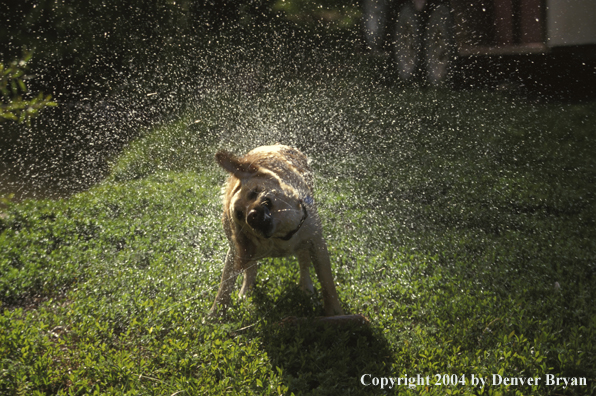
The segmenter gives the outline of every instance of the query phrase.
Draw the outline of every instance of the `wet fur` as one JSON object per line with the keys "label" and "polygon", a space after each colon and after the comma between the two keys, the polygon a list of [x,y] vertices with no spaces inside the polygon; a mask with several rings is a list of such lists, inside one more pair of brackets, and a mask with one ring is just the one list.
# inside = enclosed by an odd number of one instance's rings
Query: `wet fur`
{"label": "wet fur", "polygon": [[215,157],[218,164],[230,173],[223,199],[223,226],[230,245],[225,261],[220,287],[211,311],[212,316],[229,305],[237,274],[242,272],[244,276],[240,297],[247,295],[256,280],[257,260],[267,257],[297,256],[300,267],[300,287],[307,293],[312,293],[313,286],[309,273],[311,261],[320,281],[326,315],[341,315],[342,311],[334,283],[326,244],[323,238],[321,223],[314,205],[311,174],[306,157],[296,149],[281,145],[259,147],[240,158],[226,151],[219,151]]}

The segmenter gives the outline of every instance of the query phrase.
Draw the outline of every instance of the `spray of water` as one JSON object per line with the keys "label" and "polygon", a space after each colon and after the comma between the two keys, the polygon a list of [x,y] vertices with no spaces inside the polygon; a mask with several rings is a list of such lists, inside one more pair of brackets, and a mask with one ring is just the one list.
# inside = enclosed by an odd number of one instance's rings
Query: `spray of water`
{"label": "spray of water", "polygon": [[[121,334],[131,334],[131,344],[169,337],[177,341],[183,332],[198,334],[192,345],[208,345],[211,337],[229,338],[224,324],[208,335],[202,323],[218,287],[227,245],[221,225],[220,189],[227,175],[213,163],[213,155],[220,147],[241,155],[260,145],[279,143],[295,146],[309,156],[315,177],[315,194],[341,295],[351,309],[371,314],[394,345],[425,345],[414,337],[433,318],[423,305],[432,303],[441,316],[427,333],[458,331],[474,359],[477,347],[502,342],[490,339],[489,326],[464,309],[483,303],[496,316],[508,318],[509,292],[529,286],[548,303],[553,286],[572,297],[570,282],[557,278],[569,267],[588,280],[594,273],[593,190],[578,181],[594,181],[592,156],[594,115],[592,107],[521,96],[519,86],[506,67],[481,88],[497,85],[500,91],[476,89],[491,62],[471,61],[462,75],[476,75],[456,90],[430,88],[401,83],[387,58],[366,53],[359,33],[341,31],[320,20],[309,27],[298,17],[275,24],[248,12],[223,30],[207,29],[200,35],[181,31],[150,43],[156,37],[139,29],[139,45],[127,49],[125,58],[94,56],[88,63],[102,72],[79,75],[65,65],[63,78],[49,79],[50,65],[40,65],[39,79],[64,91],[55,95],[59,105],[34,120],[31,126],[1,124],[6,149],[2,154],[2,192],[17,192],[17,199],[51,197],[56,201],[24,202],[29,218],[16,211],[1,216],[7,239],[22,241],[30,224],[39,224],[37,243],[3,251],[16,281],[3,283],[4,301],[19,306],[25,298],[56,297],[60,302],[57,326],[116,344]],[[231,314],[234,330],[252,328],[274,316],[281,305],[283,314],[320,315],[319,296],[304,301],[289,292],[298,275],[295,261],[265,260],[252,306],[240,302]],[[14,274],[31,269],[39,272],[33,283]],[[578,280],[579,298],[588,301],[593,292]],[[216,361],[199,352],[188,360]],[[88,40],[106,40],[116,31],[108,31]],[[472,320],[463,331],[456,328],[463,318]],[[586,318],[574,318],[587,330]],[[525,328],[529,333],[539,325],[532,324]],[[498,309],[488,304],[500,300]],[[478,293],[470,297],[461,290]]]}

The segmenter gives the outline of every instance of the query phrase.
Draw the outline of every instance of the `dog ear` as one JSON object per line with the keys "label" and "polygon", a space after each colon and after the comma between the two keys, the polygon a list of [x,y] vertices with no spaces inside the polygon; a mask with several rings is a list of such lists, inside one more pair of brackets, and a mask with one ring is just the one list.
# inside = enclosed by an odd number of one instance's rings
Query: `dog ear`
{"label": "dog ear", "polygon": [[250,162],[244,161],[233,154],[225,150],[221,150],[216,153],[215,158],[217,163],[224,169],[238,178],[242,180],[248,178],[252,176],[258,172],[259,168],[258,166]]}

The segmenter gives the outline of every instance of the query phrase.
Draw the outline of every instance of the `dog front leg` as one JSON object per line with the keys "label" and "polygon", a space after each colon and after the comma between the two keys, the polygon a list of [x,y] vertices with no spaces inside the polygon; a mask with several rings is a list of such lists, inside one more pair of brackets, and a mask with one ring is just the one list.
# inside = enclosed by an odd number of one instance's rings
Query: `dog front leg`
{"label": "dog front leg", "polygon": [[244,271],[244,275],[243,282],[239,295],[240,298],[246,297],[250,292],[256,280],[257,270],[257,262],[255,261],[248,262]]}
{"label": "dog front leg", "polygon": [[234,250],[231,246],[227,253],[224,265],[220,286],[215,300],[209,314],[211,316],[216,315],[219,309],[225,310],[230,304],[230,295],[234,289],[237,276],[239,273],[235,268],[235,254]]}
{"label": "dog front leg", "polygon": [[330,261],[326,244],[322,236],[319,236],[312,245],[310,253],[315,269],[316,273],[321,285],[325,312],[326,316],[343,315],[343,312],[336,289],[333,278]]}

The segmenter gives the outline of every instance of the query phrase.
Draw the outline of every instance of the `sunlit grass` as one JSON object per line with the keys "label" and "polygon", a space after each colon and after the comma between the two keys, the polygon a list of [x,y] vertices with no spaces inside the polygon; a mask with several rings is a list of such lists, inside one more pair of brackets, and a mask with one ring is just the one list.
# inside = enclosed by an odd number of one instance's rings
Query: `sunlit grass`
{"label": "sunlit grass", "polygon": [[[596,250],[594,104],[538,104],[490,92],[419,91],[410,88],[388,89],[364,78],[345,81],[335,77],[331,85],[288,80],[283,88],[267,89],[247,97],[245,91],[208,92],[182,119],[149,131],[114,160],[111,178],[87,192],[60,201],[27,201],[7,207],[0,222],[0,289],[3,313],[0,317],[0,392],[8,394],[270,394],[380,394],[381,389],[360,385],[360,376],[466,375],[467,385],[398,388],[403,394],[480,394],[483,390],[468,383],[471,376],[543,377],[539,387],[486,386],[483,394],[589,394],[594,392],[596,348],[595,276]],[[311,157],[316,179],[316,192],[340,296],[346,312],[364,314],[372,321],[368,328],[339,328],[316,325],[280,326],[286,316],[314,317],[323,313],[320,295],[305,298],[296,287],[299,272],[295,260],[264,260],[252,298],[236,304],[221,322],[204,321],[216,292],[227,245],[220,222],[220,189],[226,175],[211,162],[214,152],[221,146],[240,153],[258,145],[278,142],[295,145]],[[544,375],[588,378],[588,387],[545,386]]]}

